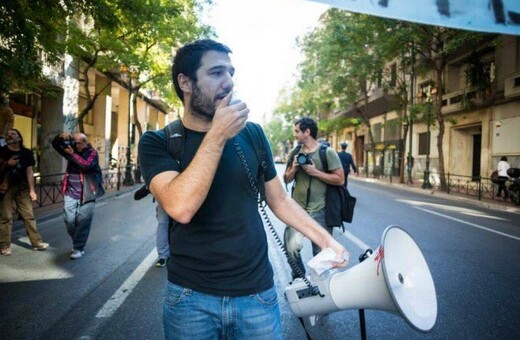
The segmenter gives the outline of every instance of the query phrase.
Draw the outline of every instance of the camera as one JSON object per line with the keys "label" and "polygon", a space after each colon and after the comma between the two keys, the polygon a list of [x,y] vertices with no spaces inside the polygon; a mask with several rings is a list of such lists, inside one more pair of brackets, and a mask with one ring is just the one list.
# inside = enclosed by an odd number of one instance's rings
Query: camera
{"label": "camera", "polygon": [[312,158],[306,154],[302,153],[299,153],[297,156],[296,160],[299,165],[303,165],[312,164]]}
{"label": "camera", "polygon": [[75,148],[77,143],[76,142],[74,139],[62,139],[60,142],[62,148],[64,149],[70,147]]}

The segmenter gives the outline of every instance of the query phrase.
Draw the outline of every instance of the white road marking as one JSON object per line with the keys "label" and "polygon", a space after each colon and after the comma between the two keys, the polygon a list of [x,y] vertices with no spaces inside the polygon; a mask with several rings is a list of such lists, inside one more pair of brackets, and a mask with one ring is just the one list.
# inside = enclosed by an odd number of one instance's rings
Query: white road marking
{"label": "white road marking", "polygon": [[150,268],[154,262],[156,258],[156,252],[155,247],[125,281],[120,287],[113,295],[98,312],[96,315],[96,318],[108,318],[112,316],[125,300],[131,293],[136,286]]}
{"label": "white road marking", "polygon": [[510,238],[517,240],[520,240],[520,237],[515,236],[495,230],[486,227],[473,223],[469,222],[453,217],[446,215],[433,211],[415,206],[412,206],[415,208],[425,212],[439,216],[458,222],[474,227],[494,233]]}
{"label": "white road marking", "polygon": [[[351,241],[356,245],[363,251],[368,250],[366,249],[372,248],[366,244],[361,240],[348,231],[346,229],[343,234],[343,235]],[[340,234],[341,236],[341,233]]]}

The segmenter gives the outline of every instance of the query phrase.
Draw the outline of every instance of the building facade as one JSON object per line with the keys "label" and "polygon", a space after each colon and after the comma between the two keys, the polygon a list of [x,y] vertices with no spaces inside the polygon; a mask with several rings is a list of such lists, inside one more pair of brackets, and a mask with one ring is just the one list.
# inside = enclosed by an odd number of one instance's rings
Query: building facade
{"label": "building facade", "polygon": [[[14,91],[9,95],[9,105],[15,114],[14,127],[21,131],[26,146],[34,151],[37,162],[36,169],[43,181],[46,175],[64,173],[66,161],[54,151],[51,145],[52,138],[61,132],[78,132],[78,115],[87,104],[86,94],[78,70],[83,66],[82,62],[66,54],[61,63],[44,67],[44,73],[49,81],[41,85],[42,92],[22,93]],[[90,94],[99,93],[93,107],[83,119],[84,131],[93,147],[98,151],[102,170],[111,166],[125,167],[127,163],[126,151],[130,147],[132,164],[137,163],[137,147],[139,135],[134,119],[134,114],[143,131],[160,128],[173,119],[174,113],[158,98],[153,97],[151,93],[140,91],[137,95],[130,94],[128,83],[123,81],[118,73],[106,74],[91,68],[88,72]]]}
{"label": "building facade", "polygon": [[[475,178],[490,176],[502,156],[507,156],[512,167],[520,167],[520,83],[520,37],[501,35],[477,51],[464,51],[450,60],[442,75],[443,85],[441,90],[434,85],[435,75],[432,70],[408,79],[413,79],[413,102],[420,111],[415,113],[411,134],[405,135],[404,131],[409,130],[408,120],[404,119],[404,112],[393,104],[393,95],[392,90],[377,89],[371,92],[367,111],[373,136],[374,143],[370,143],[366,125],[352,126],[340,131],[336,131],[329,137],[334,147],[339,148],[339,141],[349,141],[349,150],[364,173],[373,173],[378,176],[397,176],[405,170],[408,152],[413,158],[412,179],[422,180],[429,160],[430,180],[432,184],[439,184],[439,162],[438,143],[439,127],[434,115],[432,104],[437,91],[442,91],[442,114],[445,124],[445,131],[442,141],[444,156],[445,174]],[[483,74],[486,86],[478,88],[469,81],[471,69]],[[342,114],[348,117],[352,112],[348,110]],[[389,63],[388,68],[395,67],[395,63]],[[475,63],[479,67],[475,70]]]}

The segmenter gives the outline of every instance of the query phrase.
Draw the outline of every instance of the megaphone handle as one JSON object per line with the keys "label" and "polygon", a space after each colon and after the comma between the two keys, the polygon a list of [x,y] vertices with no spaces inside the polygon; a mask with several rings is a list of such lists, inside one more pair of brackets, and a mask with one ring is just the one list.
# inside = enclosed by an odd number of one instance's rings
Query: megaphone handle
{"label": "megaphone handle", "polygon": [[[366,340],[366,329],[365,318],[364,309],[360,309],[358,310],[359,314],[360,330],[362,340]],[[373,254],[373,250],[369,248],[362,254],[358,257],[359,262],[363,262],[366,259],[372,254]]]}
{"label": "megaphone handle", "polygon": [[366,340],[366,331],[365,318],[364,309],[360,309],[358,310],[359,314],[360,330],[362,340]]}
{"label": "megaphone handle", "polygon": [[304,321],[302,317],[298,317],[299,320],[302,326],[307,338],[307,340],[312,340],[305,326]]}

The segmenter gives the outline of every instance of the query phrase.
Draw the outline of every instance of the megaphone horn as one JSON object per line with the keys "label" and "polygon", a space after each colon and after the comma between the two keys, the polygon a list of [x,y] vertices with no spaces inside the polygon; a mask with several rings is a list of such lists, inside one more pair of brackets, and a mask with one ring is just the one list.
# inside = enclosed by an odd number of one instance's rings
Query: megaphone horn
{"label": "megaphone horn", "polygon": [[335,273],[329,277],[323,278],[317,275],[307,277],[311,283],[319,288],[320,295],[313,294],[311,290],[302,279],[297,279],[285,289],[285,293],[291,309],[297,316],[302,317],[327,314],[335,311],[351,309],[374,309],[393,313],[401,316],[415,329],[422,332],[429,332],[435,324],[437,316],[437,302],[434,284],[427,264],[418,246],[407,232],[396,226],[388,226],[382,236],[381,245],[361,263],[345,271]]}

